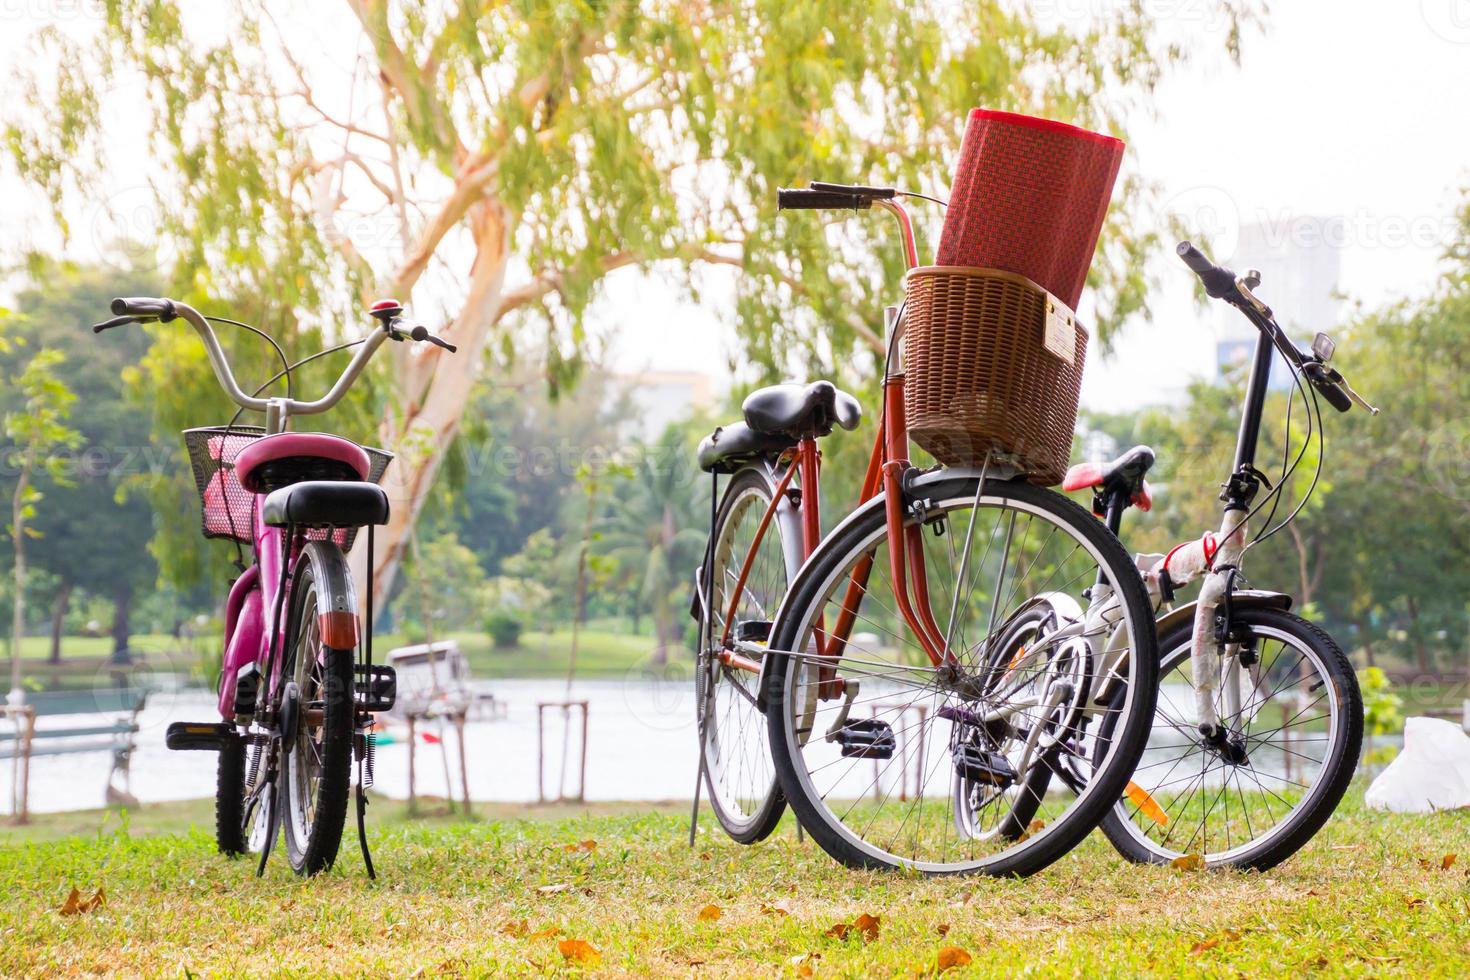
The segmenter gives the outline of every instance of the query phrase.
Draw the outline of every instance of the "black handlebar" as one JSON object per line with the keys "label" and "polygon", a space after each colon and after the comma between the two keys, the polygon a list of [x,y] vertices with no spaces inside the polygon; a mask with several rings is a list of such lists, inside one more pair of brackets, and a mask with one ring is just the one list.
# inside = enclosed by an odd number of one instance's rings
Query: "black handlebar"
{"label": "black handlebar", "polygon": [[779,188],[777,194],[778,210],[813,209],[836,209],[861,210],[870,208],[872,198],[854,193],[839,192],[801,188]]}
{"label": "black handlebar", "polygon": [[175,305],[172,300],[163,298],[143,297],[120,297],[112,300],[111,311],[114,315],[123,316],[156,318],[165,323],[177,317]]}

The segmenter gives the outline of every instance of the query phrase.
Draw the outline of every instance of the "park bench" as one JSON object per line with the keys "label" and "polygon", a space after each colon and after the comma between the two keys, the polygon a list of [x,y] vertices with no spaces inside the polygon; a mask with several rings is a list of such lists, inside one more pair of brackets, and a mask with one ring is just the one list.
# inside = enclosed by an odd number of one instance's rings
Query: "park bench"
{"label": "park bench", "polygon": [[[90,690],[30,693],[20,707],[0,705],[0,713],[11,722],[9,730],[0,731],[0,760],[14,760],[13,784],[14,814],[21,823],[27,821],[30,760],[34,758],[106,751],[113,755],[105,786],[106,802],[131,800],[127,787],[131,756],[139,729],[138,716],[146,701],[146,691],[139,688],[103,688]],[[73,724],[38,727],[37,719],[68,716]],[[120,773],[124,779],[124,788],[118,789],[113,782]],[[96,720],[81,720],[86,715]]]}

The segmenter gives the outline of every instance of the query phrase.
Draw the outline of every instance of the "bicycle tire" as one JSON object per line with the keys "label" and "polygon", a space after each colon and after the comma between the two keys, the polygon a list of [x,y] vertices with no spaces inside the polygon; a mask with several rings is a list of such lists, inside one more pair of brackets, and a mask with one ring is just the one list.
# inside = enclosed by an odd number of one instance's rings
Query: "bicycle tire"
{"label": "bicycle tire", "polygon": [[[1086,543],[1090,553],[1116,584],[1134,648],[1127,670],[1125,716],[1128,721],[1101,762],[1094,766],[1091,780],[1059,820],[1024,838],[1001,855],[950,868],[900,857],[857,842],[808,786],[802,775],[795,729],[788,721],[797,656],[774,652],[767,688],[769,739],[785,796],[807,832],[828,854],[849,867],[886,870],[909,867],[928,874],[981,873],[998,876],[1026,876],[1041,870],[1075,847],[1096,826],[1118,798],[1142,752],[1157,693],[1157,649],[1151,605],[1144,584],[1127,552],[1106,527],[1074,502],[1050,490],[1015,481],[987,480],[982,495],[975,475],[957,474],[925,484],[922,492],[928,506],[937,513],[956,503],[967,504],[978,498],[985,505],[1014,506],[1045,517]],[[825,601],[860,556],[873,553],[886,536],[884,508],[874,505],[840,526],[806,563],[777,622],[772,651],[791,651],[799,646]]]}
{"label": "bicycle tire", "polygon": [[218,752],[215,806],[215,834],[218,853],[231,857],[237,857],[247,853],[248,847],[244,829],[245,776],[246,748],[244,739],[234,738],[226,741]]}
{"label": "bicycle tire", "polygon": [[[728,669],[702,656],[696,671],[697,733],[704,743],[706,762],[703,779],[710,805],[725,834],[740,844],[755,844],[765,839],[775,830],[787,806],[765,742],[766,727],[754,704],[747,710],[737,703],[724,713],[727,720],[733,710],[741,710],[748,722],[754,725],[767,766],[757,768],[751,783],[750,798],[757,801],[748,810],[736,811],[737,802],[727,797],[727,787],[719,785],[710,758],[720,747],[709,745],[713,732],[717,734],[721,712],[712,709],[717,689],[710,681],[735,683]],[[768,469],[759,463],[739,469],[729,480],[718,508],[711,543],[715,553],[712,567],[715,581],[724,581],[721,543],[732,520],[749,508],[762,515],[777,489]],[[800,560],[790,552],[795,545],[782,530],[779,521],[773,520],[766,530],[765,543],[774,533],[783,558],[779,595],[772,595],[766,605],[772,615],[786,593],[790,571]],[[700,635],[703,650],[713,649],[713,629],[706,616],[701,618]],[[753,697],[759,694],[759,678],[753,678],[746,692]],[[744,556],[730,555],[738,563]],[[764,793],[756,783],[764,783]]]}
{"label": "bicycle tire", "polygon": [[[349,803],[355,709],[353,668],[356,650],[338,649],[320,644],[322,709],[319,772],[315,789],[298,785],[297,756],[310,747],[299,742],[282,761],[283,827],[288,860],[295,872],[310,877],[332,866],[339,849]],[[324,578],[350,582],[345,558],[334,544],[315,541],[304,550],[297,564],[292,589],[292,611],[285,650],[284,677],[295,676],[301,630],[307,630],[307,639],[316,628],[316,615],[306,616],[307,606],[315,601],[317,580]],[[308,826],[297,827],[295,808],[303,791],[312,794],[314,807]],[[317,569],[318,563],[341,563],[336,570]]]}
{"label": "bicycle tire", "polygon": [[[1239,611],[1233,616],[1232,625],[1285,635],[1309,649],[1323,670],[1333,698],[1330,749],[1324,756],[1321,777],[1314,783],[1302,807],[1295,809],[1266,836],[1243,846],[1232,847],[1218,857],[1202,854],[1207,867],[1265,871],[1288,859],[1316,835],[1334,813],[1353,778],[1361,749],[1364,710],[1356,676],[1344,653],[1330,635],[1315,624],[1283,609],[1258,608]],[[1118,801],[1099,826],[1119,854],[1136,863],[1167,864],[1187,852],[1159,846],[1133,830],[1125,799]],[[1184,623],[1169,632],[1160,644],[1162,676],[1189,659],[1193,623]]]}

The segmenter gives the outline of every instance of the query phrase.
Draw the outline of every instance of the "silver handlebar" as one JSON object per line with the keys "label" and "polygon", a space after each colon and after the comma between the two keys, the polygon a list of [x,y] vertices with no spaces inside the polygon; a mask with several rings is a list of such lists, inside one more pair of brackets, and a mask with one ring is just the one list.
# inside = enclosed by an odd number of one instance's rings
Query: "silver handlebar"
{"label": "silver handlebar", "polygon": [[[236,380],[212,327],[204,317],[190,306],[178,301],[165,300],[173,313],[188,322],[200,336],[215,375],[229,397],[243,408],[266,413],[269,418],[284,423],[285,416],[315,414],[326,411],[338,403],[357,379],[375,352],[389,336],[385,330],[376,330],[367,338],[329,391],[322,397],[313,401],[304,401],[288,398],[263,398],[246,394]],[[151,310],[141,315],[158,316]],[[114,312],[122,312],[125,308],[114,307]]]}

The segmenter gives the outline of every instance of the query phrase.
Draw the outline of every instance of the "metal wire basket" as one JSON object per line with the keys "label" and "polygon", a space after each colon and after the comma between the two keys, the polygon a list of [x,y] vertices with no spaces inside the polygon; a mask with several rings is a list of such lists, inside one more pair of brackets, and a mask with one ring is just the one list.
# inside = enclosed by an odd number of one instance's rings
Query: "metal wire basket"
{"label": "metal wire basket", "polygon": [[[245,448],[266,434],[262,427],[250,425],[197,427],[184,431],[183,435],[201,502],[201,522],[204,537],[228,539],[247,544],[253,544],[255,494],[245,489],[235,476],[235,460]],[[350,549],[357,533],[357,528],[321,529],[306,531],[309,540],[334,540],[345,551]],[[379,483],[393,457],[390,452],[363,446],[370,459],[369,481]]]}
{"label": "metal wire basket", "polygon": [[1062,480],[1070,454],[1088,334],[1065,304],[1026,277],[1000,270],[931,265],[908,272],[904,343],[905,399],[909,432],[914,441],[945,465],[978,465],[986,455],[1015,466],[1030,482],[1050,486]]}

